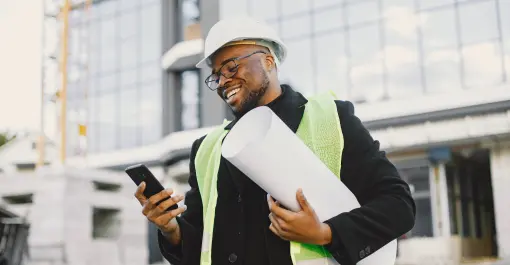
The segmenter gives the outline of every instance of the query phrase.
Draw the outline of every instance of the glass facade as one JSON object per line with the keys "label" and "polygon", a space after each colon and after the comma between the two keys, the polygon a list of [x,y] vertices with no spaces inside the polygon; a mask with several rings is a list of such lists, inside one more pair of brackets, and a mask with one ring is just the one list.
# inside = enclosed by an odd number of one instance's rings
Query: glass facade
{"label": "glass facade", "polygon": [[185,40],[185,33],[188,27],[194,24],[199,23],[200,19],[200,10],[199,6],[200,4],[199,0],[179,0],[178,3],[179,4],[178,11],[179,19],[178,23],[180,30],[179,29],[178,41],[182,41]]}
{"label": "glass facade", "polygon": [[412,167],[399,168],[399,172],[401,176],[410,186],[416,206],[416,220],[413,229],[407,233],[407,237],[433,237],[432,217],[431,192],[430,186],[429,167],[424,160],[422,165],[416,165]]}
{"label": "glass facade", "polygon": [[263,19],[275,28],[289,47],[288,61],[281,67],[281,80],[289,83],[305,94],[309,94],[331,89],[337,92],[338,96],[360,103],[399,98],[407,98],[428,94],[494,87],[508,83],[510,72],[510,1],[502,0],[292,0],[245,0],[244,5],[237,0],[221,0],[222,14],[238,13],[240,7],[245,8],[249,15]]}
{"label": "glass facade", "polygon": [[87,153],[103,152],[153,143],[162,137],[162,71],[160,65],[162,50],[161,0],[109,0],[95,2],[90,8],[78,5],[72,11],[70,17],[69,37],[67,126],[68,156],[79,155],[82,150],[78,132],[79,124],[87,124]]}
{"label": "glass facade", "polygon": [[200,121],[200,82],[201,84],[200,76],[200,72],[197,70],[189,70],[180,73],[180,103],[180,130],[187,130],[199,128],[201,126]]}

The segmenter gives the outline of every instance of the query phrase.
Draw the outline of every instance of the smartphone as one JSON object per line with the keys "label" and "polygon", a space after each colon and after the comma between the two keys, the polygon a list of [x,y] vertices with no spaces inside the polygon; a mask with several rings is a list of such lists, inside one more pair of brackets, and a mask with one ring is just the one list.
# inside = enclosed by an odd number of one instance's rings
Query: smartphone
{"label": "smartphone", "polygon": [[[137,164],[128,167],[124,170],[127,174],[133,181],[137,186],[142,182],[145,182],[146,186],[144,191],[144,195],[147,199],[158,193],[164,190],[164,188],[161,183],[157,180],[150,170],[143,164]],[[177,209],[179,205],[175,204],[168,209],[169,210]],[[156,204],[159,205],[161,201]]]}

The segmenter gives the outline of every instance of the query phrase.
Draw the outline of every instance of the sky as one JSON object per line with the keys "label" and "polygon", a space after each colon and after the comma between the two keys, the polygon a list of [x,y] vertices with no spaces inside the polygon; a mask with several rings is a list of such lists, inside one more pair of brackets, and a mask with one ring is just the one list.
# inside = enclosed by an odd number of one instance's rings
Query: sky
{"label": "sky", "polygon": [[0,34],[2,41],[0,41],[0,133],[7,130],[12,131],[38,130],[40,121],[40,80],[41,44],[42,0],[0,0]]}

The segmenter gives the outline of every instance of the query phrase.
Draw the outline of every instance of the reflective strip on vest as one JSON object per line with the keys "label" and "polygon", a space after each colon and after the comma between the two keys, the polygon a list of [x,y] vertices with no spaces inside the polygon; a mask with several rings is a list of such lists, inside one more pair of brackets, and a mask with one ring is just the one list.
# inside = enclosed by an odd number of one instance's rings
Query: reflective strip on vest
{"label": "reflective strip on vest", "polygon": [[[335,95],[331,92],[310,98],[305,106],[305,110],[296,135],[320,158],[339,179],[344,142],[336,105],[334,101]],[[195,158],[195,166],[198,185],[202,200],[203,208],[204,229],[202,241],[201,265],[212,265],[211,254],[212,242],[217,196],[217,178],[221,157],[221,144],[228,131],[223,128],[229,122],[225,120],[222,126],[217,128],[207,135],[201,144]],[[338,264],[327,250],[321,246],[291,242],[290,256],[294,265],[330,265]]]}

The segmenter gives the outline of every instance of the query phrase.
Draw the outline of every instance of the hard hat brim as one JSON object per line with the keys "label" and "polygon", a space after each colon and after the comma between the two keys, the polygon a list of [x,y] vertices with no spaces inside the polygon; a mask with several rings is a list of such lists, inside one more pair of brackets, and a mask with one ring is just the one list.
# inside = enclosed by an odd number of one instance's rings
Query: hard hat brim
{"label": "hard hat brim", "polygon": [[208,66],[206,62],[208,58],[209,57],[205,57],[196,64],[196,68],[201,69],[206,68]]}

